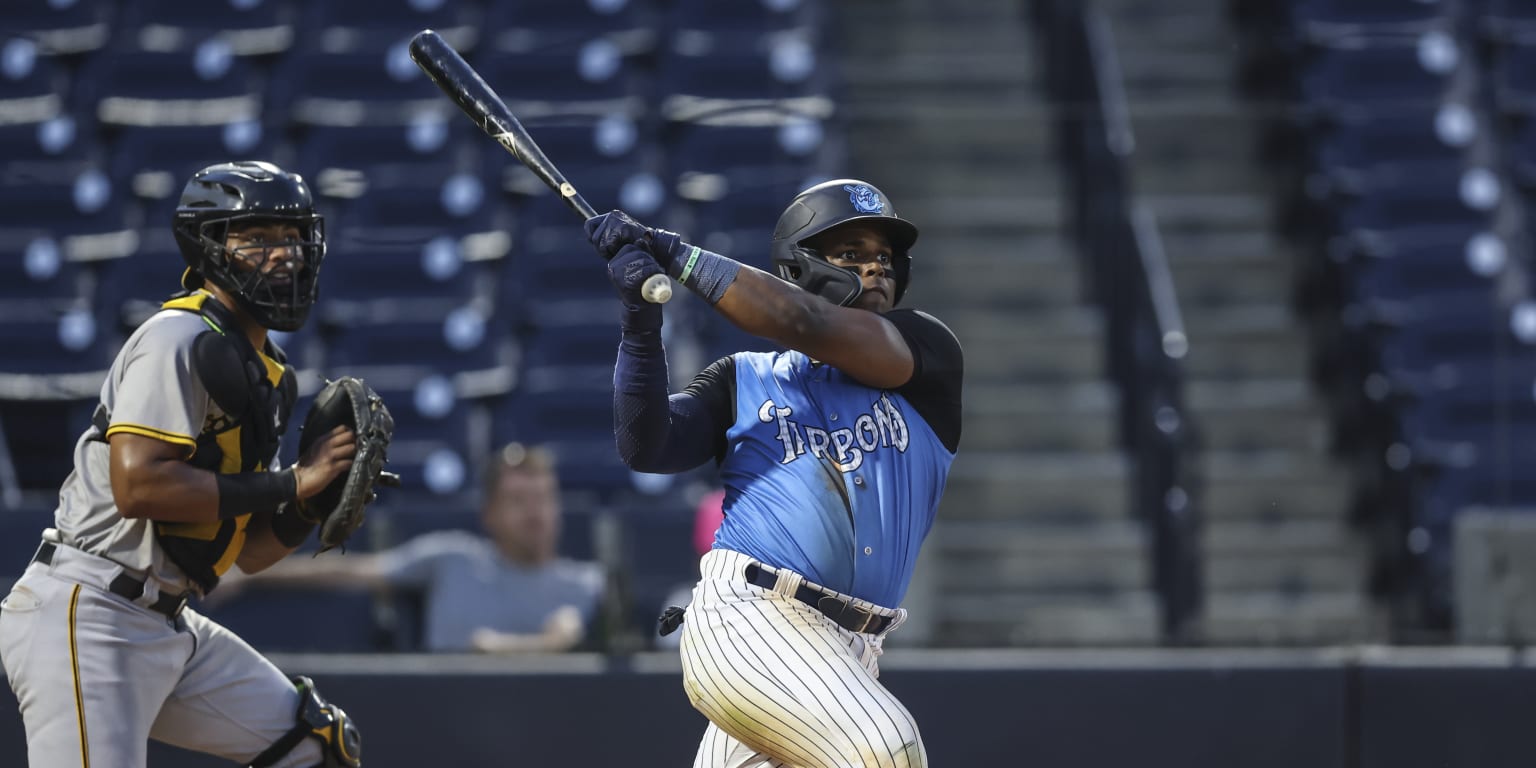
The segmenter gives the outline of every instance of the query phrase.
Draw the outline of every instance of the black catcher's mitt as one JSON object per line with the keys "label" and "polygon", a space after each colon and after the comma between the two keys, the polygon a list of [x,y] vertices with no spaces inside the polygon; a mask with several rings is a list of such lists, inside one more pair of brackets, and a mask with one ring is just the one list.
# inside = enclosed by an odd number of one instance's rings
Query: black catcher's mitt
{"label": "black catcher's mitt", "polygon": [[318,394],[301,427],[299,454],[304,455],[311,445],[339,425],[345,424],[356,434],[356,452],[349,471],[337,477],[321,492],[303,502],[305,515],[319,523],[319,537],[324,551],[342,544],[363,522],[365,506],[375,498],[374,485],[399,486],[399,476],[382,470],[394,427],[393,419],[379,395],[360,379],[344,375],[326,385]]}

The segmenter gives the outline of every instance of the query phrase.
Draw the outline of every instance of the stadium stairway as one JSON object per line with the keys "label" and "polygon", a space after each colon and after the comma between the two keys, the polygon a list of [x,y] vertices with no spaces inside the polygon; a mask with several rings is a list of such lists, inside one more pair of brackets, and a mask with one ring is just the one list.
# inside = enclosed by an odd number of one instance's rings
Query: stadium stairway
{"label": "stadium stairway", "polygon": [[[1034,78],[1033,42],[1021,4],[991,0],[853,0],[832,4],[843,17],[830,36],[844,45],[840,67],[845,82],[841,116],[848,122],[850,173],[874,182],[890,195],[899,213],[921,227],[907,304],[933,312],[955,330],[967,353],[965,433],[940,514],[906,602],[912,617],[892,642],[952,647],[1143,644],[1157,640],[1157,601],[1149,587],[1147,550],[1141,526],[1129,517],[1129,468],[1115,441],[1115,397],[1104,376],[1102,318],[1081,302],[1076,258],[1064,237],[1049,109]],[[854,23],[873,14],[883,20],[878,27]]]}
{"label": "stadium stairway", "polygon": [[1292,255],[1272,231],[1268,182],[1253,154],[1259,116],[1237,96],[1231,34],[1218,4],[1202,0],[1105,0],[1100,6],[1108,16],[1121,66],[1136,144],[1133,172],[1138,197],[1150,204],[1158,219],[1190,338],[1186,399],[1202,434],[1200,507],[1205,519],[1206,612],[1201,635],[1209,644],[1271,644],[1356,642],[1382,638],[1384,616],[1368,595],[1366,550],[1347,524],[1349,473],[1328,454],[1328,422],[1321,398],[1309,387],[1307,336],[1290,308]]}

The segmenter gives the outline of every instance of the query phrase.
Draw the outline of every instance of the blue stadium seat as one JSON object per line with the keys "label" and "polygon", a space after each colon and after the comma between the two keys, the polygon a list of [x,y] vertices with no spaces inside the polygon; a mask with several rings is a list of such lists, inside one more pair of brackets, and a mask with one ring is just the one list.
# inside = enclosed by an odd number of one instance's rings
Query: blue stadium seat
{"label": "blue stadium seat", "polygon": [[332,169],[360,170],[369,185],[396,186],[419,186],[428,182],[420,177],[439,178],[448,170],[463,170],[477,167],[483,138],[467,136],[468,123],[461,120],[449,121],[447,114],[423,114],[403,125],[353,126],[313,126],[304,131],[299,142],[295,169],[316,180]]}
{"label": "blue stadium seat", "polygon": [[65,111],[65,105],[60,95],[64,90],[66,74],[52,56],[40,49],[34,40],[23,38],[11,38],[0,41],[0,108],[8,114],[14,114],[24,122],[33,123],[53,118]]}
{"label": "blue stadium seat", "polygon": [[1421,107],[1438,105],[1464,55],[1453,38],[1436,30],[1414,41],[1405,43],[1367,39],[1342,43],[1335,47],[1320,49],[1309,55],[1299,76],[1300,95],[1305,104],[1325,114],[1363,114],[1387,108]]}
{"label": "blue stadium seat", "polygon": [[357,195],[356,191],[331,188],[332,180],[321,174],[316,180],[317,192],[328,201],[322,209],[338,228],[345,227],[350,230],[374,227],[413,229],[456,235],[499,230],[498,218],[507,215],[498,198],[487,188],[482,176],[473,172],[459,172],[450,167],[438,166],[414,179],[414,186],[375,185],[368,182],[367,177],[360,178],[361,194],[349,200],[344,195]]}
{"label": "blue stadium seat", "polygon": [[475,3],[465,0],[327,0],[309,5],[305,25],[317,37],[315,47],[332,52],[355,51],[376,51],[405,42],[421,29],[433,29],[460,51],[465,51],[477,41]]}
{"label": "blue stadium seat", "polygon": [[181,289],[179,281],[186,264],[171,238],[168,220],[158,229],[140,233],[141,248],[126,256],[101,262],[94,303],[107,331],[123,335],[129,333],[158,309],[163,302]]}
{"label": "blue stadium seat", "polygon": [[572,50],[531,53],[490,52],[474,58],[476,69],[520,119],[536,120],[551,116],[620,114],[636,116],[644,110],[642,82],[635,67],[616,44],[604,38],[595,38]]}
{"label": "blue stadium seat", "polygon": [[49,50],[60,54],[71,55],[97,50],[108,42],[117,4],[106,2],[59,2],[55,0],[9,0],[5,9],[6,25],[8,30],[39,42]]}
{"label": "blue stadium seat", "polygon": [[656,622],[664,601],[677,587],[697,581],[699,556],[693,545],[694,512],[677,493],[669,493],[646,502],[626,505],[621,511],[624,546],[623,555],[631,606],[631,620],[645,638],[654,638]]}
{"label": "blue stadium seat", "polygon": [[524,52],[555,50],[578,46],[595,37],[604,37],[617,43],[629,54],[646,53],[654,44],[653,26],[655,15],[652,0],[503,0],[488,4],[482,29],[494,32],[488,41],[494,49],[509,52]]}
{"label": "blue stadium seat", "polygon": [[330,311],[327,319],[340,320],[327,336],[327,368],[338,373],[347,373],[356,368],[400,367],[427,367],[443,373],[492,369],[506,364],[510,354],[506,329],[499,320],[478,307],[464,306],[444,314],[431,313],[415,318],[401,316],[401,306],[385,299],[365,308],[366,314],[342,318]]}
{"label": "blue stadium seat", "polygon": [[43,529],[55,526],[54,514],[56,503],[56,498],[48,503],[23,504],[15,508],[7,508],[0,512],[0,584],[7,588],[12,581],[20,577],[39,547]]}
{"label": "blue stadium seat", "polygon": [[673,120],[695,120],[734,101],[751,100],[775,100],[778,106],[811,118],[824,119],[830,115],[830,64],[821,60],[809,42],[795,37],[763,41],[763,50],[717,50],[712,47],[691,48],[685,39],[674,41],[659,63],[658,90],[663,98],[663,115]]}
{"label": "blue stadium seat", "polygon": [[[640,123],[626,113],[614,112],[594,115],[566,114],[528,119],[524,124],[537,144],[592,205],[600,210],[617,206],[635,210],[636,215],[647,215],[660,209],[666,202],[665,191],[655,173],[659,164],[658,151]],[[488,155],[486,166],[492,184],[507,192],[527,198],[552,198],[540,203],[551,215],[571,216],[570,212],[558,211],[559,206],[545,203],[556,202],[544,183],[510,154],[502,152]]]}
{"label": "blue stadium seat", "polygon": [[8,316],[0,326],[0,348],[6,351],[0,358],[0,373],[47,374],[104,371],[110,364],[114,346],[112,337],[99,326],[99,320],[89,307],[82,304],[71,308],[38,308],[34,311],[20,312]]}
{"label": "blue stadium seat", "polygon": [[1327,205],[1334,211],[1333,221],[1339,233],[1392,230],[1410,225],[1422,226],[1431,224],[1480,228],[1488,226],[1493,210],[1498,206],[1502,193],[1497,176],[1482,168],[1463,168],[1460,164],[1431,161],[1380,166],[1347,180],[1345,193],[1336,195]]}
{"label": "blue stadium seat", "polygon": [[594,382],[577,380],[568,388],[533,391],[519,390],[496,405],[493,411],[493,439],[495,444],[516,441],[545,444],[555,453],[559,462],[563,487],[606,494],[630,490],[633,486],[632,473],[619,460],[614,442],[611,394],[590,385]]}
{"label": "blue stadium seat", "polygon": [[1491,87],[1496,105],[1505,112],[1529,117],[1536,114],[1536,71],[1532,71],[1536,63],[1536,42],[1525,44],[1514,44],[1499,48],[1491,77]]}
{"label": "blue stadium seat", "polygon": [[91,415],[96,406],[101,377],[88,377],[77,386],[70,385],[72,391],[60,392],[45,379],[28,380],[45,385],[35,392],[12,391],[13,378],[0,374],[7,391],[0,395],[0,423],[20,487],[25,491],[55,498],[59,488],[73,468],[73,449],[80,436],[90,424]]}
{"label": "blue stadium seat", "polygon": [[293,125],[307,126],[407,125],[424,115],[447,115],[454,108],[412,60],[403,42],[382,51],[351,53],[299,52],[289,57],[276,70],[270,86],[270,104]]}
{"label": "blue stadium seat", "polygon": [[377,619],[377,598],[371,590],[357,588],[279,587],[256,584],[246,586],[235,596],[210,607],[194,606],[198,611],[232,631],[261,652],[367,653],[393,649],[393,642],[387,629]]}
{"label": "blue stadium seat", "polygon": [[[616,296],[599,259],[582,237],[579,227],[574,221],[560,226],[557,219],[551,226],[530,227],[523,233],[513,254],[502,266],[500,277],[500,307],[532,322],[550,318],[543,311],[551,305],[572,306],[573,302],[585,303],[590,309],[579,308],[576,312],[601,312],[600,306],[606,305],[610,311],[601,318],[616,318]],[[570,215],[561,211],[549,211],[547,215],[564,218]]]}
{"label": "blue stadium seat", "polygon": [[9,316],[22,305],[72,305],[88,298],[85,272],[78,262],[68,259],[58,241],[51,237],[41,236],[24,243],[0,243],[0,317]]}
{"label": "blue stadium seat", "polygon": [[73,116],[64,114],[40,120],[0,125],[0,146],[6,147],[9,164],[44,165],[54,163],[73,165],[88,160],[97,149],[84,128]]}
{"label": "blue stadium seat", "polygon": [[213,164],[238,159],[265,159],[271,156],[275,143],[259,121],[250,120],[222,124],[187,126],[126,127],[118,131],[112,143],[113,161],[112,176],[121,188],[154,203],[150,210],[162,215],[155,223],[169,223],[170,216],[186,182],[196,171]]}
{"label": "blue stadium seat", "polygon": [[1401,2],[1397,0],[1297,0],[1289,4],[1289,14],[1293,27],[1304,36],[1314,40],[1350,36],[1415,35],[1430,29],[1447,26],[1454,12],[1454,0],[1423,0],[1419,2]]}
{"label": "blue stadium seat", "polygon": [[620,338],[619,328],[611,316],[589,317],[585,323],[547,324],[538,326],[524,339],[519,387],[536,391],[559,390],[611,391],[613,366]]}
{"label": "blue stadium seat", "polygon": [[125,4],[117,25],[119,29],[130,31],[133,42],[141,51],[172,51],[189,49],[209,39],[217,38],[229,44],[236,56],[266,56],[285,52],[293,45],[296,35],[294,5],[290,0],[242,0],[238,2],[187,3],[176,0],[136,0]]}
{"label": "blue stadium seat", "polygon": [[429,303],[447,310],[470,303],[477,295],[484,264],[467,262],[460,238],[423,228],[384,228],[365,227],[336,231],[328,237],[328,254],[322,269],[322,291],[326,301],[363,302],[384,299],[413,303]]}
{"label": "blue stadium seat", "polygon": [[1473,113],[1461,105],[1446,105],[1437,108],[1422,106],[1373,113],[1323,129],[1316,138],[1312,161],[1321,172],[1362,173],[1381,166],[1406,161],[1440,160],[1454,163],[1477,137],[1478,129]]}
{"label": "blue stadium seat", "polygon": [[210,39],[192,50],[167,53],[149,52],[117,52],[97,56],[88,62],[77,81],[79,97],[86,108],[94,110],[98,120],[105,126],[165,126],[222,124],[260,120],[264,103],[259,80],[249,63],[235,55],[227,43]]}

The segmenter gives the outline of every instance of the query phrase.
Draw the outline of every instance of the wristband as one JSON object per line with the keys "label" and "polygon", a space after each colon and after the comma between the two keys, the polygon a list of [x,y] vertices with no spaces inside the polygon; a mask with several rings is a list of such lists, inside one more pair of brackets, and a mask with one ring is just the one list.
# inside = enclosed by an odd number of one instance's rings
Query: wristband
{"label": "wristband", "polygon": [[705,250],[695,245],[681,243],[687,254],[673,261],[671,270],[681,283],[712,305],[717,303],[738,275],[741,264],[728,257]]}
{"label": "wristband", "polygon": [[218,515],[220,519],[229,519],[257,512],[275,510],[281,503],[297,501],[297,483],[293,468],[274,472],[247,472],[228,474],[216,474],[216,484],[218,491]]}
{"label": "wristband", "polygon": [[307,519],[300,510],[299,501],[286,503],[271,519],[271,529],[276,539],[287,548],[292,549],[300,545],[309,534],[316,526],[318,522]]}

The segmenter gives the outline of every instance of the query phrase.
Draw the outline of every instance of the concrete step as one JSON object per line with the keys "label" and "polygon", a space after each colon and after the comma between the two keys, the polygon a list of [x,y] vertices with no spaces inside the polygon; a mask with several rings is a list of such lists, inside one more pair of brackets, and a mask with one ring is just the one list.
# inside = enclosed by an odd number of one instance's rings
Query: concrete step
{"label": "concrete step", "polygon": [[1247,192],[1243,193],[1199,194],[1155,194],[1141,195],[1140,199],[1150,207],[1156,218],[1161,232],[1181,234],[1199,232],[1269,231],[1272,214],[1272,204],[1266,195]]}
{"label": "concrete step", "polygon": [[1207,593],[1204,618],[1200,621],[1200,634],[1207,644],[1305,645],[1355,643],[1379,641],[1385,637],[1385,613],[1365,595],[1357,591],[1292,595],[1270,592],[1219,591]]}
{"label": "concrete step", "polygon": [[1129,590],[1110,596],[1099,597],[1067,596],[1043,597],[1028,595],[956,595],[941,601],[941,616],[935,638],[936,645],[1007,647],[1011,646],[1144,645],[1156,643],[1159,637],[1158,603],[1154,594],[1146,590]]}
{"label": "concrete step", "polygon": [[967,452],[963,437],[960,455],[953,464],[940,512],[941,521],[1014,520],[1041,523],[1072,523],[1083,524],[1130,519],[1129,463],[1119,452],[1068,452],[1052,454],[998,451]]}
{"label": "concrete step", "polygon": [[1282,379],[1306,375],[1310,346],[1304,332],[1295,322],[1287,308],[1281,305],[1252,305],[1237,307],[1184,307],[1183,317],[1189,339],[1189,351],[1184,363],[1187,373],[1192,379],[1239,380],[1254,378]]}
{"label": "concrete step", "polygon": [[988,245],[975,238],[970,238],[971,245],[937,236],[931,242],[924,231],[914,249],[914,274],[910,289],[913,296],[944,298],[961,309],[985,308],[1000,311],[1070,311],[1076,306],[1081,289],[1076,258],[1061,256],[1057,239],[1046,237],[1000,239]]}
{"label": "concrete step", "polygon": [[1197,380],[1187,383],[1184,400],[1198,425],[1203,450],[1248,452],[1286,450],[1315,455],[1324,452],[1329,442],[1329,418],[1323,405],[1313,394],[1308,381],[1300,378],[1212,381]]}
{"label": "concrete step", "polygon": [[926,228],[939,226],[947,229],[977,231],[1011,231],[1021,235],[1038,234],[1052,234],[1058,232],[1063,219],[1063,201],[1057,196],[1044,197],[1024,194],[1011,195],[987,195],[911,196],[901,201],[900,212]]}
{"label": "concrete step", "polygon": [[1174,284],[1181,306],[1192,311],[1207,307],[1246,306],[1256,304],[1275,304],[1287,302],[1291,291],[1292,265],[1287,259],[1268,253],[1221,252],[1213,250],[1191,250],[1186,242],[1165,242],[1165,251],[1168,255]]}
{"label": "concrete step", "polygon": [[1351,478],[1347,469],[1323,454],[1303,455],[1290,452],[1248,453],[1206,452],[1196,456],[1196,469],[1200,478],[1199,507],[1209,524],[1230,520],[1315,520],[1340,522],[1347,518]]}
{"label": "concrete step", "polygon": [[952,522],[936,533],[928,546],[936,548],[944,562],[939,587],[947,594],[990,591],[1054,593],[1108,593],[1118,589],[1147,589],[1150,569],[1146,561],[1148,549],[1141,526],[1128,520],[1081,525],[1036,525],[1014,521]]}
{"label": "concrete step", "polygon": [[977,381],[995,380],[1018,381],[1080,381],[1101,379],[1104,363],[1101,314],[1091,309],[1074,306],[1066,308],[1011,312],[1004,316],[987,309],[947,309],[940,317],[956,334],[967,353],[967,379]]}
{"label": "concrete step", "polygon": [[1022,384],[968,383],[965,392],[964,448],[968,451],[1026,451],[1033,452],[1110,451],[1116,448],[1116,423],[1117,402],[1111,388],[1103,381],[1061,384]]}
{"label": "concrete step", "polygon": [[1212,553],[1204,557],[1204,579],[1208,590],[1228,592],[1237,591],[1264,591],[1298,593],[1336,592],[1360,592],[1366,588],[1369,566],[1355,553],[1322,553],[1228,554]]}

